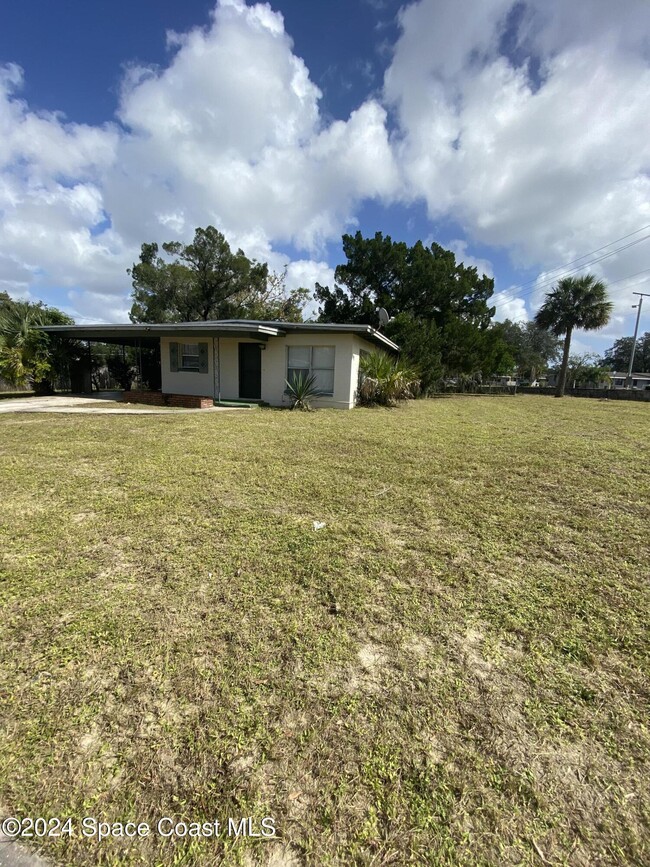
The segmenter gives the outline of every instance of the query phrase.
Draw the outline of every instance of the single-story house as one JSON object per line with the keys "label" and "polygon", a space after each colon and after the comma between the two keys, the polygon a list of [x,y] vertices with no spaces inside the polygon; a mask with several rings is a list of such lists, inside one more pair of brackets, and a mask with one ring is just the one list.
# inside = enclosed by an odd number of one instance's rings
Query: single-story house
{"label": "single-story house", "polygon": [[161,392],[165,399],[193,396],[203,399],[202,406],[215,401],[240,401],[261,402],[274,406],[289,406],[286,383],[299,374],[314,376],[320,394],[312,403],[319,407],[352,408],[356,403],[360,355],[378,348],[391,353],[399,352],[399,347],[379,331],[369,325],[281,322],[242,320],[217,320],[211,321],[159,324],[42,326],[47,333],[82,340],[144,348],[160,347],[162,385]]}
{"label": "single-story house", "polygon": [[[636,372],[632,374],[632,379],[631,388],[643,390],[650,388],[650,373],[638,373]],[[621,372],[614,372],[611,374],[612,380],[612,384],[614,388],[627,388],[627,373]]]}
{"label": "single-story house", "polygon": [[[626,372],[618,372],[614,371],[610,373],[608,378],[597,381],[592,380],[578,383],[578,387],[584,389],[596,389],[600,390],[612,388],[617,389],[627,389],[628,376]],[[635,390],[644,390],[650,387],[650,374],[640,373],[636,372],[632,374],[632,380],[631,387]],[[559,377],[559,371],[551,371],[547,377],[547,385],[551,387],[556,387]],[[572,388],[573,384],[569,377],[567,381],[567,388]]]}

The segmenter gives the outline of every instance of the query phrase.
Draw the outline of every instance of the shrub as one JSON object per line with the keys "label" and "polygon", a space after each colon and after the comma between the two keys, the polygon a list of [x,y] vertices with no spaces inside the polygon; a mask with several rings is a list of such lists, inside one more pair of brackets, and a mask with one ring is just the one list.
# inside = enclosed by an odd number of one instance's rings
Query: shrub
{"label": "shrub", "polygon": [[319,390],[316,386],[316,379],[314,375],[306,376],[301,373],[299,373],[293,377],[292,381],[285,380],[287,387],[287,391],[292,402],[291,409],[296,409],[306,411],[311,411],[310,400],[320,394]]}
{"label": "shrub", "polygon": [[136,370],[130,363],[118,356],[112,356],[107,359],[106,366],[112,378],[117,381],[121,389],[128,391],[132,388],[132,383],[136,376]]}
{"label": "shrub", "polygon": [[358,391],[358,402],[363,405],[373,405],[396,406],[400,401],[415,397],[419,391],[420,381],[418,371],[407,362],[403,360],[394,358],[381,351],[375,351],[362,356],[360,363],[360,383]]}

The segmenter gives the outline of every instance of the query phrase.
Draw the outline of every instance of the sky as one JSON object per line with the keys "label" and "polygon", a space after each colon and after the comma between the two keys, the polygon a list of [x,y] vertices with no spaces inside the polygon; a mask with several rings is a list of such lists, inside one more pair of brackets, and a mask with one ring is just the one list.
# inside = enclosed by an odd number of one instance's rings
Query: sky
{"label": "sky", "polygon": [[[0,291],[60,307],[80,322],[128,322],[131,286],[128,272],[144,242],[190,241],[196,227],[213,224],[248,255],[286,273],[289,287],[334,284],[334,267],[343,261],[341,234],[360,230],[366,237],[380,231],[396,240],[437,242],[495,280],[496,319],[529,320],[560,276],[590,272],[607,282],[615,308],[611,323],[598,333],[576,333],[574,352],[601,351],[634,329],[633,291],[650,291],[650,6],[646,0],[417,0],[275,0],[271,3],[193,0],[92,0],[4,0],[0,41]],[[640,331],[650,330],[650,306],[647,302]]]}

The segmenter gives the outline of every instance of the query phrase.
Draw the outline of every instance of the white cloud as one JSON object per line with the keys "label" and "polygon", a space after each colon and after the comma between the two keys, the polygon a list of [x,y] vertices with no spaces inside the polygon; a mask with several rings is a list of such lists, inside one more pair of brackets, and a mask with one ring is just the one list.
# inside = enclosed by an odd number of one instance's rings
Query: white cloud
{"label": "white cloud", "polygon": [[[320,90],[311,82],[305,63],[293,53],[291,40],[285,31],[282,16],[261,5],[251,6],[230,0],[215,7],[211,27],[172,37],[176,53],[166,70],[132,69],[123,89],[119,117],[132,133],[120,142],[118,162],[106,181],[107,201],[116,229],[128,239],[159,235],[162,225],[186,236],[198,225],[216,224],[230,237],[257,231],[276,242],[290,242],[308,251],[318,250],[325,241],[337,236],[350,220],[359,201],[367,197],[390,197],[397,187],[398,177],[389,143],[384,109],[376,102],[363,103],[347,120],[324,126],[319,111]],[[130,193],[135,185],[147,192],[138,203]]]}
{"label": "white cloud", "polygon": [[[211,223],[222,229],[233,245],[277,268],[283,267],[273,245],[288,242],[313,255],[353,222],[357,204],[368,197],[390,199],[398,188],[398,175],[389,141],[384,107],[372,100],[361,105],[347,120],[325,125],[319,111],[320,94],[303,60],[295,55],[281,15],[262,4],[248,6],[239,0],[220,0],[207,27],[167,36],[172,56],[166,69],[131,67],[124,78],[117,116],[122,126],[91,127],[66,123],[62,115],[34,113],[16,94],[22,83],[22,73],[16,65],[6,67],[0,78],[0,251],[24,268],[35,290],[46,285],[70,288],[69,302],[80,315],[91,311],[104,320],[109,311],[124,310],[129,284],[126,270],[136,258],[142,241],[191,238],[195,228]],[[288,275],[303,273],[326,274],[318,256],[294,263]],[[25,286],[16,279],[13,292]]]}
{"label": "white cloud", "polygon": [[513,287],[502,291],[495,292],[489,302],[490,306],[495,306],[496,308],[494,319],[499,323],[507,319],[514,322],[522,322],[527,321],[530,317],[527,311],[525,299],[517,295]]}
{"label": "white cloud", "polygon": [[[533,290],[501,289],[499,317],[521,318],[541,303],[552,268],[650,223],[650,141],[647,131],[649,17],[645,3],[631,0],[567,3],[563,0],[458,0],[454,3],[418,0],[399,11],[400,36],[393,49],[381,96],[364,100],[346,121],[326,122],[320,109],[321,94],[285,30],[283,17],[266,4],[247,5],[241,0],[220,0],[207,27],[168,35],[169,61],[164,68],[133,66],[125,73],[115,122],[96,127],[70,123],[61,115],[33,111],[21,97],[22,71],[13,63],[0,70],[0,280],[13,294],[63,288],[76,315],[105,319],[126,313],[130,283],[126,273],[143,241],[190,240],[196,226],[217,225],[235,247],[281,271],[287,263],[289,283],[332,282],[332,268],[323,260],[325,244],[356,223],[359,206],[370,198],[386,204],[425,201],[431,219],[454,219],[466,235],[453,242],[457,257],[491,275],[491,262],[470,256],[472,242],[508,250],[516,267],[543,269]],[[589,267],[610,283],[622,329],[630,323],[629,283],[622,279],[647,267],[647,241]],[[278,250],[291,243],[302,258],[289,264]]]}
{"label": "white cloud", "polygon": [[[475,257],[467,252],[468,243],[461,239],[456,239],[449,242],[447,246],[455,255],[457,262],[464,264],[467,267],[473,267],[477,269],[479,276],[485,275],[490,278],[494,278],[494,270],[492,262],[486,259]],[[429,244],[435,239],[432,238],[426,242]]]}
{"label": "white cloud", "polygon": [[[591,3],[566,3],[562,0],[532,0],[520,6],[519,48],[533,59],[518,67],[498,51],[508,23],[511,42],[514,36],[513,3],[502,0],[468,0],[450,5],[423,0],[406,8],[400,15],[402,32],[385,78],[385,96],[395,110],[399,125],[398,153],[411,198],[424,198],[432,219],[452,215],[475,241],[508,249],[517,266],[550,266],[570,260],[650,223],[650,139],[647,134],[647,102],[650,91],[650,71],[647,61],[650,21],[645,4],[630,0],[615,5],[601,0]],[[647,242],[589,268],[612,282],[641,269],[647,260]],[[618,308],[624,305],[624,283],[611,287]],[[532,295],[532,308],[542,302],[543,292]],[[532,75],[534,61],[541,63],[539,76]]]}

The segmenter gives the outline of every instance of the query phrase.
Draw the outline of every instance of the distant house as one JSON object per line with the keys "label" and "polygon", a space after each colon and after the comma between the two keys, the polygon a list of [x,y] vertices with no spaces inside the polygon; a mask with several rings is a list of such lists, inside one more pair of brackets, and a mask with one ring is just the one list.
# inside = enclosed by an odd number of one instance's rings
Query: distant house
{"label": "distant house", "polygon": [[[650,373],[632,373],[632,388],[644,390],[650,387]],[[615,388],[625,388],[627,384],[627,373],[614,372],[611,374],[612,378],[612,386]]]}
{"label": "distant house", "polygon": [[[583,382],[579,383],[579,388],[596,389],[605,389],[609,388],[622,389],[627,388],[627,373],[621,372],[611,372],[609,381],[602,380],[597,382]],[[632,373],[632,389],[644,390],[650,386],[650,374],[640,373]],[[547,373],[547,386],[556,387],[559,376],[559,372],[556,371]],[[567,382],[567,388],[571,388],[571,383]]]}
{"label": "distant house", "polygon": [[[192,405],[192,401],[182,401],[183,397],[197,398],[199,406],[221,401],[261,402],[274,406],[290,405],[285,383],[300,374],[314,376],[319,395],[312,403],[318,407],[350,408],[355,406],[360,356],[378,348],[390,353],[399,352],[399,347],[380,332],[368,325],[276,322],[240,320],[217,320],[213,321],[162,324],[43,326],[44,331],[81,340],[146,348],[157,347],[160,352],[162,383],[160,402]],[[141,394],[130,399],[143,399]]]}

